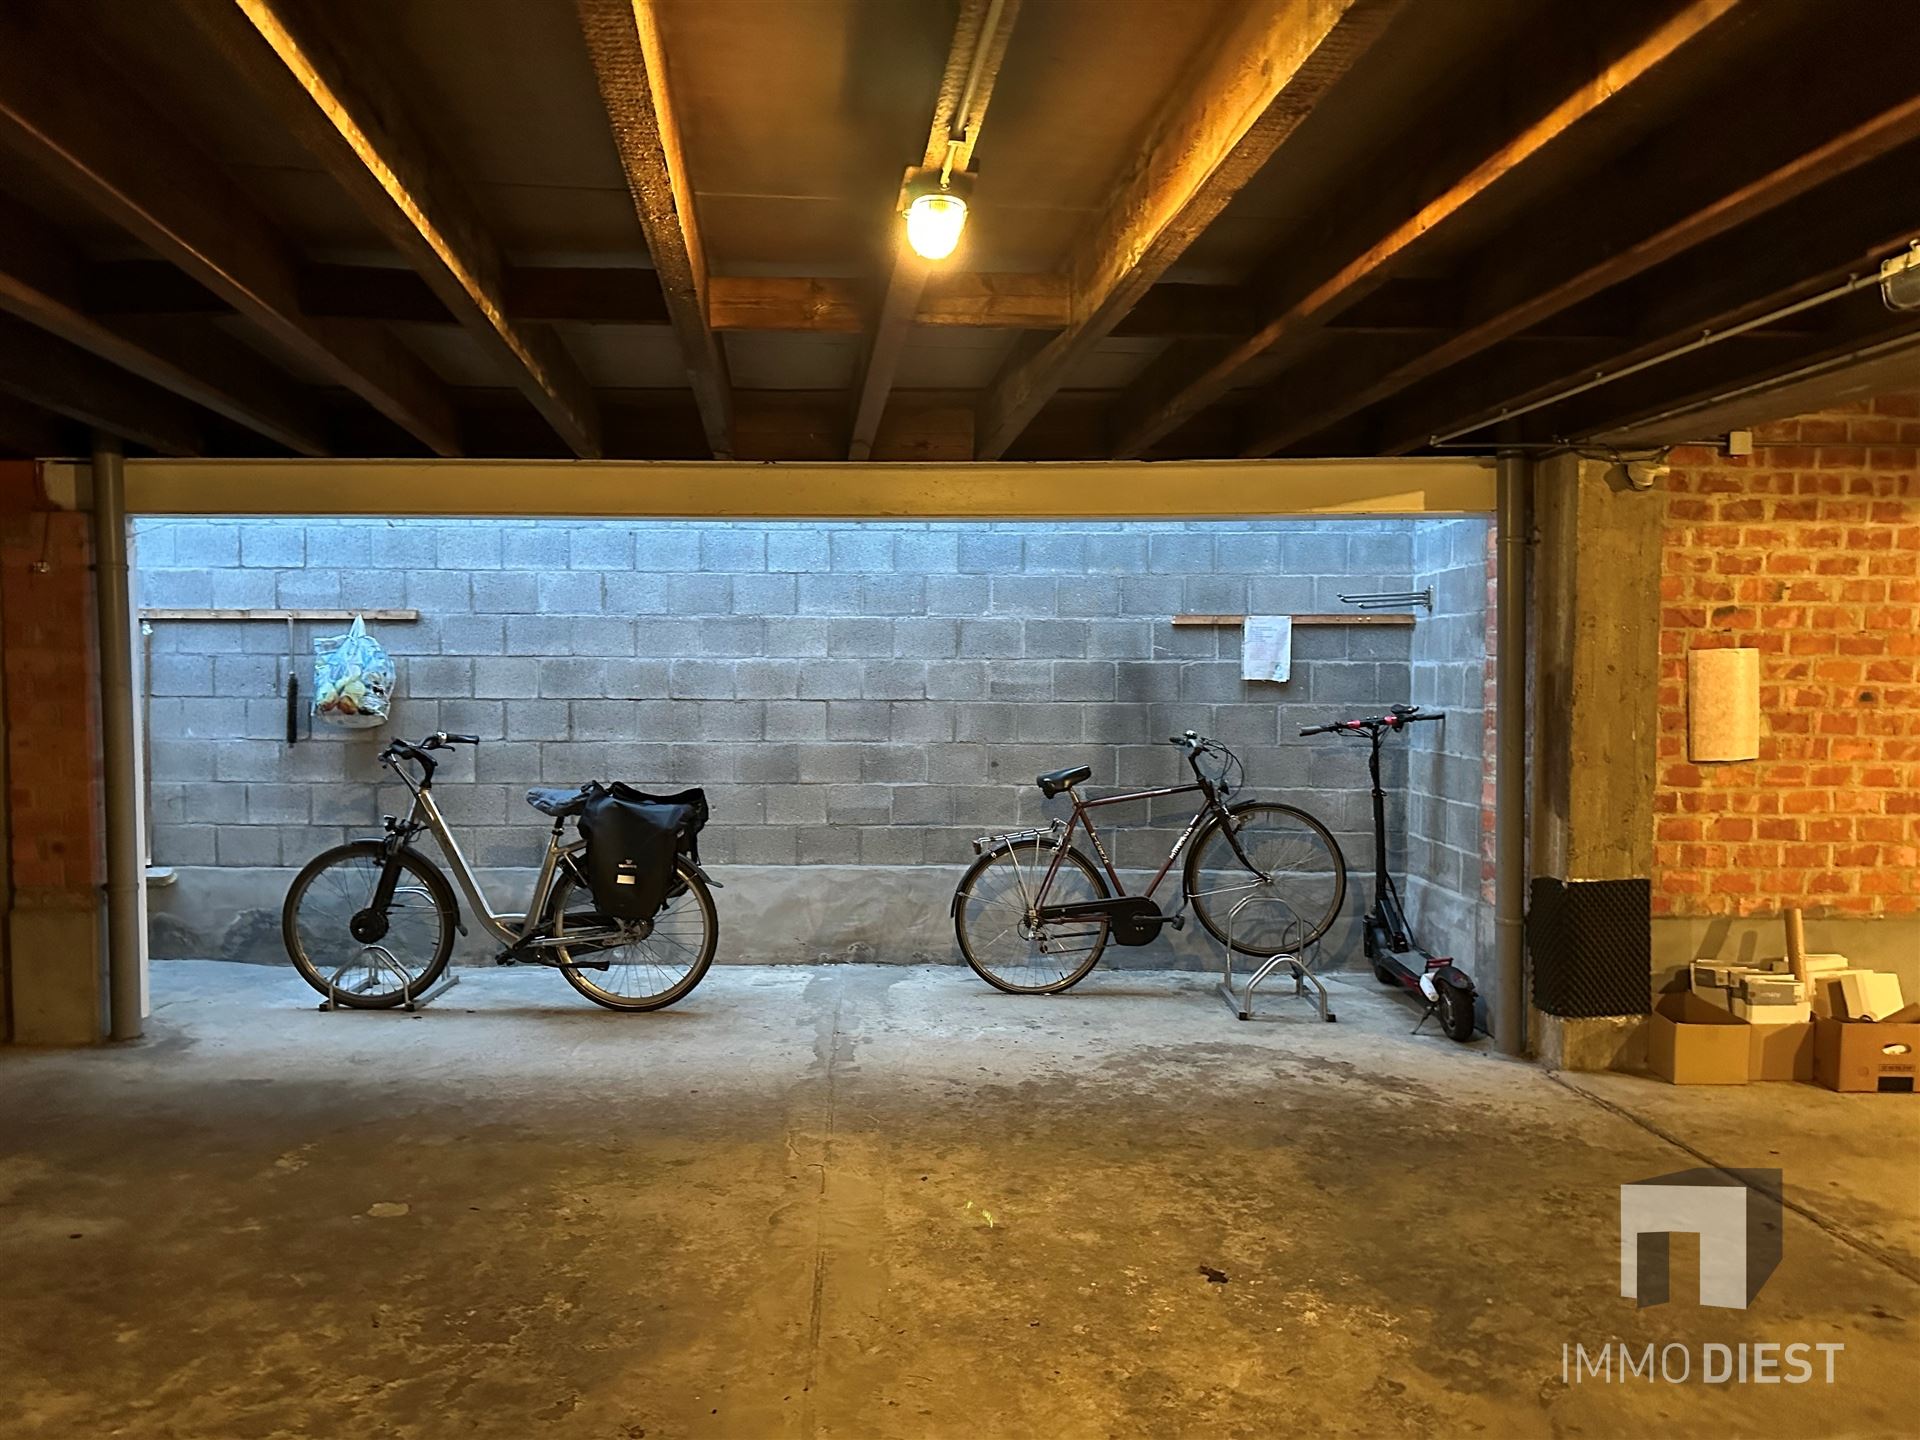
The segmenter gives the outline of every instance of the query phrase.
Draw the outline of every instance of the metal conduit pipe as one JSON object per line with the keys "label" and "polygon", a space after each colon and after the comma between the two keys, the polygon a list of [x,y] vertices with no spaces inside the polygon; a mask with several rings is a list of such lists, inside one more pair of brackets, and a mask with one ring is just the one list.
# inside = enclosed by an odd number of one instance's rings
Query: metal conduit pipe
{"label": "metal conduit pipe", "polygon": [[1525,1053],[1524,928],[1526,893],[1526,616],[1527,552],[1531,523],[1532,463],[1524,452],[1504,450],[1497,457],[1495,872],[1495,954],[1499,985],[1497,1014],[1491,1017],[1495,1041],[1502,1054],[1517,1056]]}
{"label": "metal conduit pipe", "polygon": [[[1428,443],[1434,447],[1445,446],[1468,434],[1513,420],[1641,372],[1828,303],[1881,283],[1878,269],[1865,274],[1851,276],[1846,282],[1717,331],[1709,329],[1694,339],[1618,369],[1597,371],[1592,377],[1557,390],[1536,401],[1515,407],[1503,407],[1493,416],[1432,436]],[[1670,410],[1656,419],[1683,412]],[[1777,384],[1778,380],[1768,380],[1765,385]],[[1823,365],[1847,362],[1819,362]]]}
{"label": "metal conduit pipe", "polygon": [[96,559],[96,601],[100,673],[106,832],[108,997],[109,1034],[114,1041],[139,1038],[143,1026],[142,925],[143,846],[136,789],[139,778],[133,693],[132,612],[129,575],[123,454],[117,438],[96,434],[93,444],[91,477]]}

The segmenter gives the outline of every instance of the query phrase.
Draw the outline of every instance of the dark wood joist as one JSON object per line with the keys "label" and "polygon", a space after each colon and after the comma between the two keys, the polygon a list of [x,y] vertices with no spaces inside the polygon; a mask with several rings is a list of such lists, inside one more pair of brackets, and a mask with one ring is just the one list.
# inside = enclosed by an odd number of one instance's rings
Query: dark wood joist
{"label": "dark wood joist", "polygon": [[379,328],[317,319],[298,304],[296,258],[240,188],[206,157],[170,118],[137,96],[50,7],[0,7],[0,135],[54,181],[177,265],[281,345],[350,390],[439,455],[460,454],[450,395],[426,366]]}
{"label": "dark wood joist", "polygon": [[1834,36],[1833,51],[1823,59],[1848,74],[1849,84],[1815,92],[1784,108],[1776,102],[1805,62],[1796,54],[1759,71],[1746,71],[1700,95],[1685,124],[1687,144],[1676,147],[1665,133],[1543,201],[1526,246],[1495,245],[1453,283],[1461,298],[1462,323],[1451,334],[1333,390],[1323,383],[1330,372],[1311,353],[1303,365],[1311,399],[1284,374],[1253,407],[1268,417],[1242,450],[1247,458],[1269,455],[1485,350],[1891,152],[1920,136],[1920,74],[1880,36]]}
{"label": "dark wood joist", "polygon": [[109,324],[88,313],[84,269],[72,244],[11,202],[0,199],[0,308],[143,379],[216,412],[299,455],[316,456],[327,453],[317,407],[253,351],[203,322],[185,330],[147,317],[128,317]]}
{"label": "dark wood joist", "polygon": [[10,394],[0,393],[0,454],[28,458],[45,458],[71,456],[83,453],[87,447],[87,436],[84,428],[39,407],[16,398]]}
{"label": "dark wood joist", "polygon": [[[671,323],[654,271],[646,267],[507,266],[502,279],[507,315],[523,321],[658,326]],[[708,320],[715,331],[862,333],[872,308],[866,283],[839,277],[750,277],[713,275],[708,278]],[[930,274],[913,321],[918,327],[1016,330],[1063,330],[1072,320],[1072,296],[1066,275],[959,271]],[[299,268],[300,303],[310,316],[398,323],[451,324],[453,316],[417,273],[400,267],[314,263]],[[98,317],[230,315],[231,306],[165,261],[117,260],[87,265],[82,279],[86,308]],[[1249,332],[1254,299],[1240,286],[1163,281],[1153,286],[1113,330],[1114,336],[1142,338],[1237,338]],[[1332,323],[1334,331],[1433,335],[1451,329],[1458,317],[1433,283],[1392,285]]]}
{"label": "dark wood joist", "polygon": [[1297,130],[1301,122],[1383,31],[1399,0],[1256,0],[1240,16],[1153,123],[1132,173],[1122,178],[1107,209],[1077,243],[1067,268],[1075,297],[1075,321],[1054,338],[1020,347],[983,397],[977,447],[981,459],[1000,458],[1086,355],[1096,347]]}
{"label": "dark wood joist", "polygon": [[[1540,351],[1505,341],[1475,361],[1430,379],[1370,411],[1366,444],[1371,453],[1402,454],[1424,447],[1436,436],[1459,433],[1466,440],[1510,414],[1592,380],[1667,356],[1708,336],[1717,336],[1878,270],[1878,262],[1920,235],[1908,181],[1920,164],[1920,144],[1915,144],[1820,186],[1798,200],[1729,232],[1566,314],[1575,321],[1592,311],[1630,320],[1630,327],[1615,343],[1599,341],[1548,366]],[[1773,322],[1756,334],[1816,334],[1823,323],[1818,309]]]}
{"label": "dark wood joist", "polygon": [[732,456],[731,381],[723,351],[707,316],[708,260],[701,237],[668,84],[655,0],[575,0],[581,27],[636,212],[659,283],[712,455],[723,459]]}
{"label": "dark wood joist", "polygon": [[[969,170],[1004,55],[1018,17],[1020,0],[961,0],[920,165],[926,167],[946,166],[961,174]],[[897,370],[935,266],[911,250],[898,223],[893,226],[890,266],[858,370],[846,457],[856,461],[870,458]]]}
{"label": "dark wood joist", "polygon": [[388,239],[509,380],[529,398],[576,456],[594,459],[599,453],[595,402],[588,384],[555,334],[514,319],[505,308],[503,257],[457,177],[437,155],[414,118],[398,81],[386,72],[378,48],[342,28],[342,11],[300,0],[175,0],[226,60],[264,102],[273,121],[297,139]]}
{"label": "dark wood joist", "polygon": [[[737,459],[835,461],[845,457],[846,396],[844,390],[734,391]],[[691,392],[685,389],[611,388],[599,390],[608,458],[628,460],[683,460],[709,458],[710,452]],[[876,438],[875,461],[965,461],[972,453],[973,397],[964,391],[898,391]],[[463,427],[477,451],[508,458],[561,458],[557,439],[520,395],[507,389],[461,390]],[[377,416],[344,411],[334,417],[339,440],[359,453],[380,453],[382,442]]]}
{"label": "dark wood joist", "polygon": [[205,430],[199,412],[185,401],[29,323],[0,314],[0,390],[41,409],[169,456],[199,455],[205,449]]}
{"label": "dark wood joist", "polygon": [[[1418,264],[1439,242],[1474,223],[1512,189],[1536,182],[1616,114],[1674,81],[1742,8],[1741,0],[1685,0],[1620,53],[1595,65],[1568,14],[1549,15],[1553,28],[1535,38],[1542,48],[1526,81],[1549,87],[1544,105],[1522,107],[1528,123],[1489,139],[1482,132],[1505,108],[1471,103],[1439,107],[1460,125],[1438,126],[1408,139],[1419,153],[1406,155],[1393,180],[1326,206],[1324,219],[1279,252],[1265,270],[1278,277],[1262,321],[1242,342],[1221,346],[1178,345],[1131,386],[1116,405],[1117,456],[1135,456],[1228,392],[1254,366],[1270,369],[1301,356],[1336,318]],[[1459,176],[1433,194],[1427,177],[1434,173]],[[1556,43],[1569,52],[1564,61],[1544,58]]]}
{"label": "dark wood joist", "polygon": [[[709,300],[710,315],[715,329],[863,333],[872,314],[871,287],[863,282],[844,279],[773,277],[712,277]],[[1049,274],[1035,275],[934,271],[926,276],[911,323],[939,327],[970,327],[1020,330],[1057,328],[1067,323],[1071,303],[1063,277]]]}
{"label": "dark wood joist", "polygon": [[[831,461],[844,458],[846,392],[831,390],[735,390],[737,454],[741,459]],[[704,459],[709,453],[697,410],[689,390],[613,388],[599,390],[608,458],[638,460]],[[964,390],[896,389],[875,441],[873,461],[965,462],[972,458],[975,394]],[[518,393],[502,388],[460,390],[463,429],[476,453],[512,458],[562,458],[556,437]],[[1105,439],[1108,395],[1095,391],[1062,391],[1023,436],[1010,459],[1079,460],[1098,452]],[[384,421],[354,406],[333,414],[330,433],[343,453],[380,454],[389,444]],[[1188,433],[1197,453],[1228,454],[1234,437],[1224,413],[1218,410],[1198,419]]]}
{"label": "dark wood joist", "polygon": [[[671,320],[654,270],[630,266],[507,266],[501,276],[506,315],[521,321],[666,326]],[[846,278],[708,276],[707,313],[713,330],[862,333],[871,307],[866,283]],[[930,275],[915,317],[915,324],[1003,329],[1058,329],[1070,320],[1071,301],[1063,275],[960,272]],[[406,323],[452,323],[450,311],[415,271],[391,266],[307,264],[299,272],[302,305],[312,315]],[[173,267],[157,261],[121,260],[88,266],[85,285],[89,308],[100,315],[230,313],[230,306]],[[1216,286],[1163,286],[1157,322],[1166,328],[1135,333],[1190,333],[1197,323],[1214,333],[1236,310],[1237,293]]]}

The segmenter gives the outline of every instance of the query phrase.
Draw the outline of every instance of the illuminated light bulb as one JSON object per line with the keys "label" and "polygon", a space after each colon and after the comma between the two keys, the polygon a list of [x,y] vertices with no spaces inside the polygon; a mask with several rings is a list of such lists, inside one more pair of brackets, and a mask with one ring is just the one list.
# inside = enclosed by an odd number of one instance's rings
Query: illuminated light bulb
{"label": "illuminated light bulb", "polygon": [[941,260],[950,256],[957,247],[966,222],[968,208],[964,199],[948,190],[919,194],[912,200],[905,213],[908,243],[916,254],[927,260]]}

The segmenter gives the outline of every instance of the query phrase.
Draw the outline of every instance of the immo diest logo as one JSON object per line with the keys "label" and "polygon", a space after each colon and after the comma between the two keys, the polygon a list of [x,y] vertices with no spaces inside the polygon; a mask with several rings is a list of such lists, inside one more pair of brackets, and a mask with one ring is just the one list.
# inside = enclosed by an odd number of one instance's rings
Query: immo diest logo
{"label": "immo diest logo", "polygon": [[[1777,1170],[1698,1168],[1622,1185],[1619,1194],[1620,1294],[1642,1309],[1669,1301],[1671,1236],[1677,1233],[1699,1236],[1699,1295],[1702,1306],[1746,1310],[1779,1264],[1782,1254],[1781,1172]],[[1756,1342],[1724,1343],[1646,1342],[1637,1347],[1616,1339],[1591,1350],[1583,1344],[1563,1344],[1561,1379],[1565,1384],[1608,1383],[1806,1384],[1819,1372],[1825,1384],[1834,1384],[1835,1357],[1845,1346],[1837,1342]]]}
{"label": "immo diest logo", "polygon": [[1621,1295],[1644,1307],[1668,1301],[1670,1238],[1673,1233],[1693,1233],[1699,1236],[1699,1292],[1702,1305],[1745,1310],[1780,1262],[1782,1247],[1781,1171],[1692,1169],[1619,1187]]}

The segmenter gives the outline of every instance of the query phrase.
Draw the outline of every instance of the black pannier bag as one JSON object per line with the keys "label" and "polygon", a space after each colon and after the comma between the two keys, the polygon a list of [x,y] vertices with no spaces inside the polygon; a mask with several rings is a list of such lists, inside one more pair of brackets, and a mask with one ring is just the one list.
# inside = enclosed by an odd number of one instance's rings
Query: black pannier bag
{"label": "black pannier bag", "polygon": [[649,920],[657,913],[675,887],[675,855],[683,852],[698,864],[697,836],[710,814],[704,792],[696,788],[670,795],[650,795],[619,781],[607,786],[595,781],[586,787],[589,798],[576,823],[587,846],[583,865],[598,911],[623,920]]}

